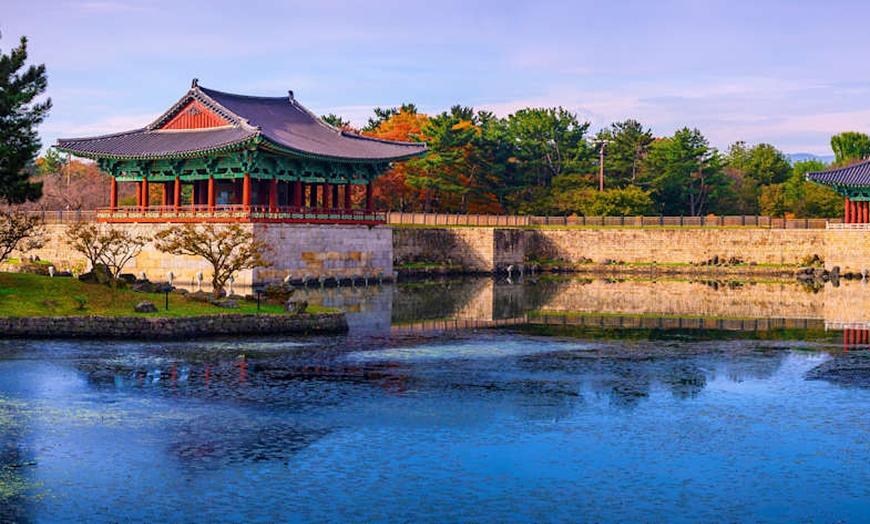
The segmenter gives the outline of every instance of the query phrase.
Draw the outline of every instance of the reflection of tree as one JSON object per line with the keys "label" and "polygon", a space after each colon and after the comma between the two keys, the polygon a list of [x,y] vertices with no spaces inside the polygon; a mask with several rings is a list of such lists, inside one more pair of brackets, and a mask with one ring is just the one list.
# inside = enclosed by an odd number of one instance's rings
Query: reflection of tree
{"label": "reflection of tree", "polygon": [[27,478],[28,469],[36,465],[35,460],[23,445],[26,422],[25,421],[24,406],[4,398],[0,397],[0,443],[4,443],[0,447],[0,522],[27,522],[27,510],[32,489],[36,487],[29,482]]}
{"label": "reflection of tree", "polygon": [[870,388],[870,352],[863,350],[834,355],[831,359],[826,361],[807,372],[805,376],[809,380],[823,380],[841,386],[851,387]]}
{"label": "reflection of tree", "polygon": [[706,373],[693,362],[677,362],[666,370],[662,378],[662,382],[670,388],[674,396],[681,399],[687,399],[696,397],[705,387],[707,382]]}
{"label": "reflection of tree", "polygon": [[251,424],[257,415],[253,413],[235,417],[223,415],[219,417],[205,416],[187,421],[173,431],[169,445],[171,454],[179,459],[183,465],[193,468],[223,467],[227,465],[267,461],[285,461],[328,434],[329,429],[308,427],[290,423],[274,421],[267,421]]}

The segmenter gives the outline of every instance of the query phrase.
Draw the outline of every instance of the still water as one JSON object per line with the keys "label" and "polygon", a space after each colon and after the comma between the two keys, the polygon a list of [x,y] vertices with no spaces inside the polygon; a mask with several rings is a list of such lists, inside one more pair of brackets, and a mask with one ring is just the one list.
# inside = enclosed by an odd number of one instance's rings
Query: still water
{"label": "still water", "polygon": [[347,309],[352,332],[341,336],[174,342],[0,341],[0,522],[836,522],[861,522],[870,518],[870,368],[866,333],[855,319],[831,318],[830,305],[864,293],[863,288],[804,290],[791,283],[620,282],[589,280],[513,283],[469,280],[358,289],[306,291],[309,301]]}

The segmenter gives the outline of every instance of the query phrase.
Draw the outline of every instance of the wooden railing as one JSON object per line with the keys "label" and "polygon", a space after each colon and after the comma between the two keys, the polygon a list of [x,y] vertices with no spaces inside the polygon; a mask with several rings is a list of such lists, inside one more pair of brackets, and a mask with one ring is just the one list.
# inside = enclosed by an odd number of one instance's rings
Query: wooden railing
{"label": "wooden railing", "polygon": [[329,208],[290,207],[271,208],[267,206],[224,205],[211,207],[206,205],[187,206],[166,206],[103,208],[95,210],[95,216],[98,221],[113,222],[274,222],[340,224],[383,224],[386,220],[385,213],[355,209]]}
{"label": "wooden railing", "polygon": [[214,222],[251,222],[346,223],[436,226],[511,227],[555,226],[574,227],[741,227],[775,229],[870,229],[869,224],[843,224],[841,219],[789,219],[750,215],[689,217],[685,216],[610,216],[606,217],[449,214],[392,212],[296,207],[282,207],[272,211],[266,206],[254,206],[228,205],[215,207],[187,205],[176,209],[172,206],[150,206],[145,210],[138,207],[101,208],[96,210],[32,211],[48,223],[70,223],[78,221],[157,222],[178,222],[191,221]]}
{"label": "wooden railing", "polygon": [[497,227],[561,226],[566,227],[742,227],[784,229],[825,229],[829,224],[840,223],[841,219],[790,219],[751,215],[729,216],[702,216],[698,217],[680,216],[610,216],[602,217],[568,216],[491,215],[479,215],[469,214],[461,215],[421,213],[389,212],[386,217],[388,225],[454,226]]}

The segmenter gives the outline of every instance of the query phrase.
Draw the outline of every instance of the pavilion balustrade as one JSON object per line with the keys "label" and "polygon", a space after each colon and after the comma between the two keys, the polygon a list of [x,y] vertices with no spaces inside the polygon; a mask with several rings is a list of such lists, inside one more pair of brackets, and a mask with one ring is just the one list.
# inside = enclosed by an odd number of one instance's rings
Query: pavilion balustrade
{"label": "pavilion balustrade", "polygon": [[[328,182],[280,181],[276,178],[253,179],[249,174],[243,176],[230,180],[213,177],[184,181],[178,176],[171,180],[150,181],[146,176],[136,183],[136,206],[123,207],[118,205],[118,183],[113,177],[109,207],[98,209],[96,213],[98,220],[123,222],[144,221],[275,221],[325,223],[353,223],[378,224],[386,222],[386,214],[373,211],[371,184],[366,184],[364,209],[353,209],[354,186],[348,183],[332,184]],[[151,190],[154,183],[160,187],[158,203],[153,202]]]}
{"label": "pavilion balustrade", "polygon": [[234,204],[226,205],[216,205],[201,204],[180,206],[170,205],[159,205],[100,208],[96,210],[96,217],[98,221],[121,222],[183,222],[192,221],[215,222],[277,222],[355,224],[382,224],[386,222],[386,214],[382,212],[369,211],[362,209],[332,208],[321,207],[253,205],[247,206]]}

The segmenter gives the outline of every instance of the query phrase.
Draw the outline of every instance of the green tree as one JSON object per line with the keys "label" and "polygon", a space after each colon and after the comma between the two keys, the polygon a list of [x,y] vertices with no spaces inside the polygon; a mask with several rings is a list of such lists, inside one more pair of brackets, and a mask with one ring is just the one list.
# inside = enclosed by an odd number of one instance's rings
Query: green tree
{"label": "green tree", "polygon": [[842,217],[844,210],[844,199],[831,188],[807,181],[805,177],[808,172],[825,170],[828,166],[819,160],[807,160],[794,163],[792,175],[788,181],[784,184],[789,208],[798,218],[831,218]]}
{"label": "green tree", "polygon": [[770,185],[783,183],[788,179],[792,171],[792,167],[786,156],[772,145],[764,143],[749,147],[741,140],[731,145],[724,157],[725,167],[725,173],[732,181],[732,192],[733,198],[722,202],[722,207],[727,208],[729,212],[740,214],[757,214],[760,209],[759,200],[764,188]]}
{"label": "green tree", "polygon": [[584,138],[590,123],[580,123],[574,114],[562,108],[529,108],[520,110],[508,117],[505,138],[513,147],[512,161],[516,163],[513,180],[507,181],[512,193],[509,197],[513,200],[512,207],[518,211],[541,212],[541,204],[548,197],[550,184],[554,178],[565,174],[590,172],[593,151]]}
{"label": "green tree", "polygon": [[574,189],[554,196],[554,206],[559,213],[570,214],[576,213],[586,216],[607,216],[646,215],[655,212],[655,207],[650,193],[635,186],[630,185],[624,188],[607,189],[600,192],[597,187],[588,186],[580,189]]}
{"label": "green tree", "polygon": [[260,267],[267,267],[273,265],[264,257],[272,252],[271,247],[263,241],[257,240],[251,232],[244,230],[239,224],[221,225],[198,225],[189,223],[159,231],[155,236],[155,245],[158,250],[175,255],[187,255],[203,258],[213,267],[212,278],[213,298],[217,300],[231,276],[238,271]]}
{"label": "green tree", "polygon": [[24,70],[27,59],[27,39],[22,36],[19,46],[11,50],[8,55],[0,52],[0,201],[15,203],[38,200],[41,195],[41,184],[29,182],[29,174],[25,168],[35,160],[41,145],[35,129],[46,117],[51,107],[50,98],[38,103],[33,101],[46,90],[47,78],[44,65],[31,65]]}
{"label": "green tree", "polygon": [[835,164],[840,165],[844,165],[865,159],[870,155],[870,136],[864,133],[849,131],[835,135],[831,137],[831,147],[835,154]]}
{"label": "green tree", "polygon": [[659,140],[653,144],[648,155],[643,162],[643,185],[649,188],[660,212],[669,215],[683,215],[698,216],[706,214],[710,209],[712,203],[729,194],[729,181],[723,174],[721,157],[715,148],[710,147],[705,137],[696,129],[683,128],[670,137]]}
{"label": "green tree", "polygon": [[321,120],[329,124],[338,129],[346,128],[350,128],[350,121],[332,113],[321,116]]}
{"label": "green tree", "polygon": [[605,150],[605,187],[625,187],[636,182],[641,162],[646,155],[654,139],[651,130],[643,127],[638,121],[631,119],[621,122],[613,123],[609,129],[605,129],[599,132],[596,139],[608,141]]}
{"label": "green tree", "polygon": [[[421,139],[426,141],[429,149],[427,156],[408,161],[409,168],[406,180],[408,185],[420,191],[424,198],[424,213],[432,210],[433,198],[463,195],[469,190],[462,173],[467,167],[467,162],[470,144],[478,130],[472,122],[461,118],[462,114],[457,105],[451,113],[445,112],[430,119],[421,131]],[[439,211],[447,211],[442,204]]]}

